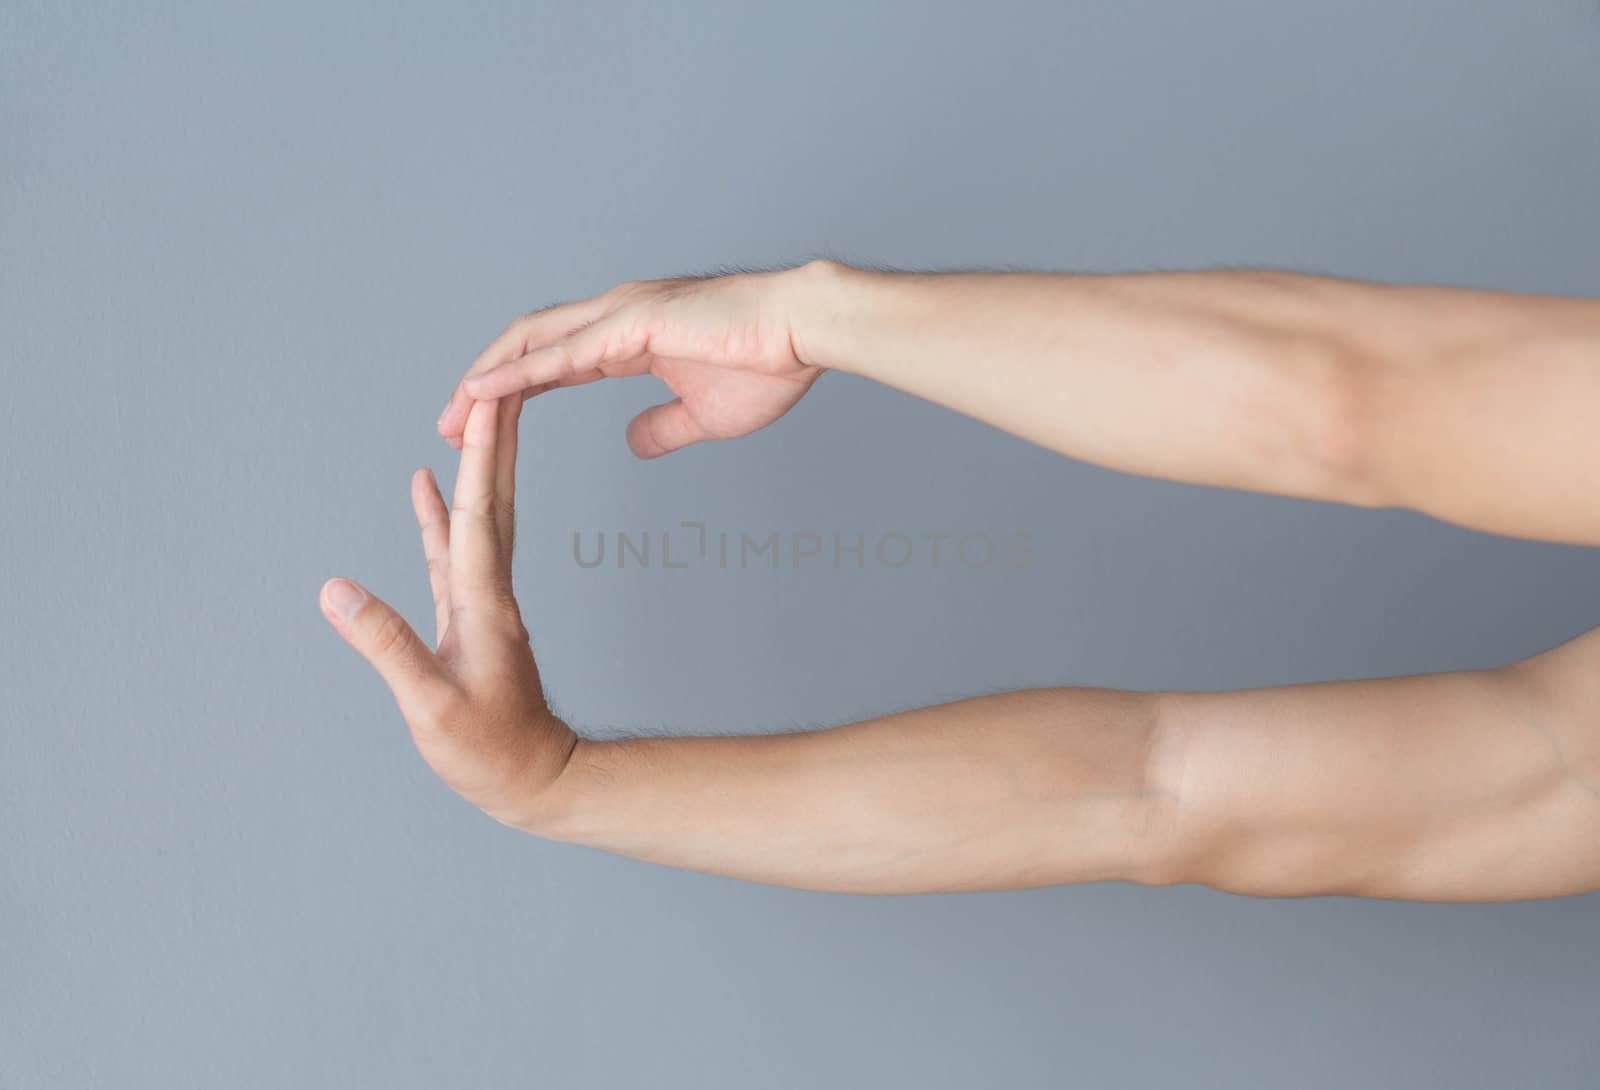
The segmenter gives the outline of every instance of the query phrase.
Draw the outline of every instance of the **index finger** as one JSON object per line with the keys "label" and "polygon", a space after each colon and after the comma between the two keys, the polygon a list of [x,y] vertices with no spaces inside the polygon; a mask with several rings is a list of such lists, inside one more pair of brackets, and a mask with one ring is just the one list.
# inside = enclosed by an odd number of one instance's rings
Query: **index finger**
{"label": "index finger", "polygon": [[597,296],[582,301],[552,306],[517,318],[479,354],[456,385],[436,425],[439,434],[459,447],[473,400],[464,393],[462,386],[466,379],[521,357],[536,348],[560,339],[598,317],[605,309],[605,296]]}

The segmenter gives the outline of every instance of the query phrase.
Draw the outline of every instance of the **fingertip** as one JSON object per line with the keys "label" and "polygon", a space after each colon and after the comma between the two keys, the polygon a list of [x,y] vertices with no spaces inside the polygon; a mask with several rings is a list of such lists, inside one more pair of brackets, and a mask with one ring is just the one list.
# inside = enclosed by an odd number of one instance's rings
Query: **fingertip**
{"label": "fingertip", "polygon": [[646,426],[639,416],[630,421],[625,430],[625,441],[631,452],[635,457],[644,460],[650,460],[657,456],[660,452],[654,449],[646,433]]}
{"label": "fingertip", "polygon": [[333,578],[324,583],[320,593],[320,603],[325,616],[336,624],[345,625],[351,621],[370,598],[365,590],[351,580],[343,578]]}
{"label": "fingertip", "polygon": [[447,439],[460,436],[474,400],[466,394],[462,386],[458,383],[437,422],[437,431]]}
{"label": "fingertip", "polygon": [[645,460],[651,460],[711,436],[691,418],[682,401],[679,399],[646,409],[631,420],[626,430],[626,440],[635,456]]}
{"label": "fingertip", "polygon": [[414,512],[420,524],[426,525],[432,516],[446,517],[446,509],[441,491],[432,470],[425,467],[416,471],[412,478],[411,497]]}

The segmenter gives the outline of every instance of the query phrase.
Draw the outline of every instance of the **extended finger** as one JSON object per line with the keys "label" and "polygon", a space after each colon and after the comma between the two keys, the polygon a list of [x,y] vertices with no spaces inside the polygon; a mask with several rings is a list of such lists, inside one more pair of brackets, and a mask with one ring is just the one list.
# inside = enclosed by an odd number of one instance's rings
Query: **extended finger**
{"label": "extended finger", "polygon": [[418,469],[412,480],[412,502],[420,529],[436,616],[436,645],[443,640],[448,627],[450,608],[449,575],[450,524],[448,511],[431,469]]}
{"label": "extended finger", "polygon": [[477,399],[492,399],[519,393],[531,387],[553,382],[559,383],[612,366],[638,361],[646,352],[648,341],[642,326],[621,315],[614,314],[601,319],[554,343],[536,348],[519,358],[488,369],[463,381],[463,388],[468,396]]}
{"label": "extended finger", "polygon": [[608,297],[603,295],[577,302],[553,306],[516,319],[479,354],[456,385],[437,424],[440,436],[460,442],[472,399],[463,392],[462,380],[525,355],[530,351],[559,339],[599,317],[609,304]]}

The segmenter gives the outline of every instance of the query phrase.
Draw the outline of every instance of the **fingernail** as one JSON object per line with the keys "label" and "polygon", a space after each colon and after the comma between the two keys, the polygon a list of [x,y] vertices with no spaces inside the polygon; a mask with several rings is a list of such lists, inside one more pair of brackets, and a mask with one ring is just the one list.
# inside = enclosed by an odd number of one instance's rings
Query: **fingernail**
{"label": "fingernail", "polygon": [[452,402],[447,402],[436,423],[436,427],[442,426],[449,413]]}
{"label": "fingernail", "polygon": [[324,587],[323,596],[325,607],[340,622],[349,622],[367,600],[367,595],[359,586],[345,579],[333,579]]}

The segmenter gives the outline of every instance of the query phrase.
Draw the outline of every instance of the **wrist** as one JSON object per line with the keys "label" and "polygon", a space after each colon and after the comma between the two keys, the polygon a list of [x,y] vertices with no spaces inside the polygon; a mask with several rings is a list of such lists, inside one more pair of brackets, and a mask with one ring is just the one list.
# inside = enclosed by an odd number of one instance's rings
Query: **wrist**
{"label": "wrist", "polygon": [[490,815],[503,824],[542,838],[550,838],[553,830],[562,826],[568,819],[568,811],[574,803],[575,795],[569,788],[572,766],[586,742],[562,721],[554,720],[559,727],[557,739],[540,744],[543,755],[513,775],[513,786],[509,793],[515,801],[501,813],[491,811]]}
{"label": "wrist", "polygon": [[510,823],[519,830],[544,839],[563,841],[573,841],[585,805],[592,801],[592,793],[583,789],[580,783],[594,763],[594,752],[608,744],[584,739],[569,729],[570,738],[566,741],[554,775],[540,784],[523,807],[516,820]]}
{"label": "wrist", "polygon": [[860,340],[873,309],[874,286],[883,276],[829,259],[815,259],[780,274],[794,353],[801,364],[819,369],[858,373],[863,354],[859,350]]}

